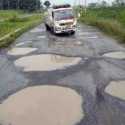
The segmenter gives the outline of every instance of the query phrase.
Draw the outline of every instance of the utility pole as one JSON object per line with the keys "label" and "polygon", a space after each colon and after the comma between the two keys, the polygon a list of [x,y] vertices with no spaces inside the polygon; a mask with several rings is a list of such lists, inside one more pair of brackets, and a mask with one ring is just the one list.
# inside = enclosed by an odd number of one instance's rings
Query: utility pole
{"label": "utility pole", "polygon": [[74,5],[79,5],[80,8],[78,9],[80,9],[78,15],[79,18],[84,11],[85,15],[87,12],[87,0],[78,0],[77,4],[76,1],[77,0],[74,0]]}
{"label": "utility pole", "polygon": [[85,4],[84,2],[85,5],[84,6],[85,15],[87,12],[87,0],[84,0]]}
{"label": "utility pole", "polygon": [[80,15],[82,12],[82,4],[81,0],[79,0],[80,11]]}
{"label": "utility pole", "polygon": [[75,0],[74,1],[73,5],[75,13],[77,17],[80,17],[78,7],[77,8],[78,4],[78,2],[79,1]]}

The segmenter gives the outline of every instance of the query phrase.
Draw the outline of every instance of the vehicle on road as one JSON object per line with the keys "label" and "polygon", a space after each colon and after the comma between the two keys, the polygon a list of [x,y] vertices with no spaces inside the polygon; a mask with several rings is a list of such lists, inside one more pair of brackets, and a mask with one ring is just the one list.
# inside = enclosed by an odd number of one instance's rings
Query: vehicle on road
{"label": "vehicle on road", "polygon": [[45,25],[47,30],[49,30],[54,31],[52,32],[56,34],[65,33],[70,33],[74,34],[76,30],[77,20],[75,17],[75,15],[73,11],[73,8],[68,4],[64,5],[56,5],[52,7],[49,9],[48,10],[45,17]]}

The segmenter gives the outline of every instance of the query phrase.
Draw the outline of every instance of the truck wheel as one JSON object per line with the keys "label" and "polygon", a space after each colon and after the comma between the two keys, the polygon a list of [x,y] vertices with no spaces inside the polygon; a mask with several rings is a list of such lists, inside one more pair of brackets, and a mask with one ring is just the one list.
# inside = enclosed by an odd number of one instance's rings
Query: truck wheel
{"label": "truck wheel", "polygon": [[48,25],[46,24],[45,23],[46,30],[49,31],[50,29]]}
{"label": "truck wheel", "polygon": [[53,26],[51,29],[51,31],[55,36],[56,34]]}
{"label": "truck wheel", "polygon": [[71,35],[74,35],[75,33],[75,31],[73,31],[72,30]]}

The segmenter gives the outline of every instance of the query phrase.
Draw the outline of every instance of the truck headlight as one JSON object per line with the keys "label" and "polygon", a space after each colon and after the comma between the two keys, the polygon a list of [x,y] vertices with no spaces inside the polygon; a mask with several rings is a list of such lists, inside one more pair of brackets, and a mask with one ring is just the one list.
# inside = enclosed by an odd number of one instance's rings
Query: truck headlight
{"label": "truck headlight", "polygon": [[54,26],[56,27],[60,27],[59,23],[55,23]]}
{"label": "truck headlight", "polygon": [[54,26],[55,30],[58,30],[56,31],[61,30],[61,25],[60,27],[59,23],[55,23]]}
{"label": "truck headlight", "polygon": [[74,20],[73,25],[74,26],[76,26],[77,22],[77,20]]}

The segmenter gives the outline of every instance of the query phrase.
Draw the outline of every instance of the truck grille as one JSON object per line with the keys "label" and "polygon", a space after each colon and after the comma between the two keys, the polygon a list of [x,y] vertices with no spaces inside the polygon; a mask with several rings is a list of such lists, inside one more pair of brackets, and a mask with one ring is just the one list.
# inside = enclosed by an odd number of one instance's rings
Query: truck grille
{"label": "truck grille", "polygon": [[73,24],[73,22],[70,22],[66,23],[60,23],[60,26],[69,26]]}

